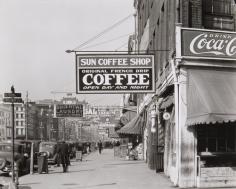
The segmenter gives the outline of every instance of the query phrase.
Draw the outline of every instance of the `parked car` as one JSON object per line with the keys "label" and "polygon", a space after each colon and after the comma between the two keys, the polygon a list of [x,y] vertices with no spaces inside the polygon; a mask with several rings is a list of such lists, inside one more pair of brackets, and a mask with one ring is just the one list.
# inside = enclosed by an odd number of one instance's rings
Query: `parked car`
{"label": "parked car", "polygon": [[39,155],[43,155],[47,156],[48,164],[56,164],[56,152],[57,144],[56,142],[44,141],[40,143],[39,146]]}
{"label": "parked car", "polygon": [[[28,153],[27,152],[26,145],[16,142],[14,145],[14,161],[16,164],[18,168],[18,174],[19,176],[30,172],[30,157]],[[13,152],[12,143],[10,142],[0,142],[0,170],[9,174],[10,176],[12,173],[12,150]]]}
{"label": "parked car", "polygon": [[72,141],[66,141],[67,145],[68,143],[69,149],[69,155],[70,159],[75,158],[76,154],[76,143]]}
{"label": "parked car", "polygon": [[37,165],[37,159],[39,152],[39,145],[41,141],[37,140],[16,140],[17,143],[20,143],[25,145],[26,151],[26,152],[29,156],[30,158],[31,154],[31,147],[33,143],[33,158],[34,162],[33,160],[34,165]]}

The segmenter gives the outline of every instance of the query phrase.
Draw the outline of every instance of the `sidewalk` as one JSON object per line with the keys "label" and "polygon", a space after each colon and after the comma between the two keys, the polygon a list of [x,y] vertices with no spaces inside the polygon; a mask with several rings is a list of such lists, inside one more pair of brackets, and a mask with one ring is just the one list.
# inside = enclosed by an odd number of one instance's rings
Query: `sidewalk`
{"label": "sidewalk", "polygon": [[79,189],[83,188],[116,189],[168,189],[173,188],[173,186],[168,179],[162,174],[157,174],[153,171],[148,169],[147,164],[142,161],[135,161],[123,160],[118,158],[114,158],[113,153],[113,149],[109,149],[103,151],[101,155],[96,152],[92,153],[85,157],[82,162],[72,161],[68,173],[62,173],[62,167],[53,167],[49,168],[49,174],[39,174],[27,175],[20,178],[20,189]]}

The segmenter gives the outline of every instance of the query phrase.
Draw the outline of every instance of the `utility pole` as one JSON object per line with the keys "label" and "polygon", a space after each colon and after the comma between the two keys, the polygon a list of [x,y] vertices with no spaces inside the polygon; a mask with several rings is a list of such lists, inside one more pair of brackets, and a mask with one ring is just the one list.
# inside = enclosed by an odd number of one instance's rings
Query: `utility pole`
{"label": "utility pole", "polygon": [[43,138],[43,110],[41,107],[40,114],[40,139],[42,142]]}
{"label": "utility pole", "polygon": [[25,139],[28,140],[28,90],[26,93],[26,111],[25,124]]}
{"label": "utility pole", "polygon": [[12,99],[12,104],[11,102],[12,110],[12,180],[14,184],[15,182],[15,173],[14,169],[15,165],[14,159],[15,153],[14,145],[15,146],[14,142],[15,138],[15,123],[14,123],[15,121],[14,116],[15,118],[14,107],[14,100],[15,90],[13,86],[11,87]]}
{"label": "utility pole", "polygon": [[12,180],[15,185],[16,183],[16,188],[18,185],[18,165],[14,162],[15,156],[15,123],[15,118],[14,103],[23,103],[21,96],[21,93],[15,93],[15,89],[14,86],[11,86],[11,93],[4,93],[4,97],[3,102],[5,103],[9,103],[11,104],[12,112],[12,128],[11,132],[12,138]]}
{"label": "utility pole", "polygon": [[65,132],[66,128],[65,130],[66,126],[66,118],[64,118],[63,133],[63,139],[65,142]]}

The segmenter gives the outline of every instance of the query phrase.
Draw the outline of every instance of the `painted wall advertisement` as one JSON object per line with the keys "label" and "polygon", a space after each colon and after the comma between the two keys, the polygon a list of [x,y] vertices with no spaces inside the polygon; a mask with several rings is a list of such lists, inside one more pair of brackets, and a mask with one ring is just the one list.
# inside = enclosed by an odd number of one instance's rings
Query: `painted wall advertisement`
{"label": "painted wall advertisement", "polygon": [[151,93],[155,92],[154,81],[155,77],[154,72],[154,55],[130,55],[126,54],[120,55],[116,54],[102,55],[88,55],[77,55],[76,60],[76,90],[77,94],[84,93],[130,93],[134,92],[139,93]]}
{"label": "painted wall advertisement", "polygon": [[193,29],[181,28],[181,41],[181,56],[184,57],[196,57],[222,59],[230,59],[235,60],[236,58],[236,34],[235,32],[231,32],[219,31],[211,30]]}

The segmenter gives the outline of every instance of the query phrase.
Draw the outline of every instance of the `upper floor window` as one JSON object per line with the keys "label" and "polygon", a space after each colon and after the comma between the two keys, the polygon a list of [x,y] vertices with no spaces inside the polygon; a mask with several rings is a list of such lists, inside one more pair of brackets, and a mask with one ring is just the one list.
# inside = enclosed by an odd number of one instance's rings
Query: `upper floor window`
{"label": "upper floor window", "polygon": [[231,0],[205,0],[203,1],[204,7],[204,12],[207,13],[215,14],[220,15],[229,15],[233,14],[231,12]]}
{"label": "upper floor window", "polygon": [[233,31],[234,29],[234,22],[232,8],[232,0],[203,0],[203,24],[204,27],[209,29],[213,29],[228,30]]}

